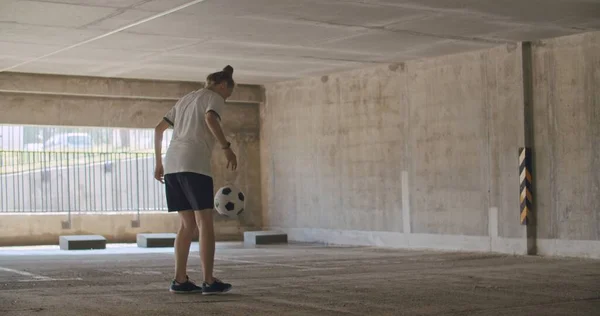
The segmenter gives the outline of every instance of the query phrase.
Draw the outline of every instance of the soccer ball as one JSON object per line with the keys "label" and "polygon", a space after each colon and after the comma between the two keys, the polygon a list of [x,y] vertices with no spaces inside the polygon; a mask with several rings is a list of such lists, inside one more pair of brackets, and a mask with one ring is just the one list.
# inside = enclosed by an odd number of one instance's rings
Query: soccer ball
{"label": "soccer ball", "polygon": [[215,195],[214,200],[214,204],[216,211],[220,214],[230,218],[234,218],[240,215],[244,211],[245,207],[245,196],[239,188],[232,184],[228,184],[220,188]]}

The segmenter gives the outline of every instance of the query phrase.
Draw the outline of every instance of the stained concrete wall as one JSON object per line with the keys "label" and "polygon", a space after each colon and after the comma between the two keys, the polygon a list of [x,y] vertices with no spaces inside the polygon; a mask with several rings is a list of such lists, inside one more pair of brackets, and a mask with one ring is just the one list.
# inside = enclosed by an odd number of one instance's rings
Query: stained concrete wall
{"label": "stained concrete wall", "polygon": [[[600,240],[600,32],[596,32],[542,41],[535,44],[534,51],[534,90],[535,176],[537,204],[538,233],[540,238],[564,240]],[[553,245],[544,245],[550,252]]]}
{"label": "stained concrete wall", "polygon": [[261,129],[263,161],[263,200],[268,201],[264,216],[270,226],[297,228],[308,227],[329,229],[476,236],[487,236],[489,208],[496,207],[502,223],[498,228],[499,236],[520,237],[523,232],[518,222],[518,177],[515,146],[519,141],[522,115],[519,109],[522,103],[520,50],[516,47],[501,47],[492,50],[353,71],[329,76],[266,86],[267,101],[261,112]]}
{"label": "stained concrete wall", "polygon": [[[79,126],[142,128],[153,128],[179,97],[193,90],[201,87],[202,83],[131,80],[118,79],[2,73],[0,80],[0,123],[13,124],[29,124]],[[220,219],[217,225],[238,225],[246,229],[253,229],[262,226],[261,200],[259,132],[259,104],[263,97],[263,91],[259,86],[238,86],[227,104],[223,116],[223,125],[224,131],[238,157],[238,170],[234,172],[226,171],[226,160],[221,150],[216,147],[212,159],[215,176],[215,190],[225,183],[234,182],[247,194],[246,209],[238,219],[226,220]],[[30,230],[14,230],[14,241],[20,237],[27,238],[31,234]],[[26,227],[26,221],[34,217],[18,217]],[[87,231],[94,234],[93,225],[89,225]],[[165,228],[172,229],[168,224]],[[127,221],[124,225],[131,224]]]}
{"label": "stained concrete wall", "polygon": [[[527,253],[526,228],[519,221],[519,199],[518,148],[524,145],[525,130],[522,46],[510,45],[488,50],[370,68],[266,86],[266,102],[261,108],[261,149],[264,222],[269,228],[287,230],[291,239],[349,244]],[[539,253],[600,257],[600,247],[585,240],[597,240],[598,216],[598,175],[593,173],[598,164],[598,117],[596,108],[598,75],[597,35],[556,40],[557,44],[535,47],[535,112],[537,157],[547,152],[552,158],[536,167],[541,212],[540,216]],[[581,240],[568,244],[555,240],[567,236]],[[566,182],[550,181],[552,174],[561,175]],[[539,107],[545,107],[555,112],[546,115]],[[568,115],[558,120],[556,114]],[[550,98],[550,106],[542,98]],[[564,127],[557,131],[557,122]]]}
{"label": "stained concrete wall", "polygon": [[[142,213],[139,218],[133,213],[89,214],[72,215],[70,228],[64,229],[62,222],[68,219],[67,215],[54,213],[46,214],[0,214],[0,246],[39,245],[57,245],[61,235],[90,234],[98,234],[104,236],[110,243],[135,243],[137,233],[176,233],[179,226],[179,220],[177,214],[168,214],[162,213]],[[216,240],[240,240],[245,228],[235,221],[224,221],[218,220],[215,230]],[[132,227],[132,220],[139,220],[140,227]]]}

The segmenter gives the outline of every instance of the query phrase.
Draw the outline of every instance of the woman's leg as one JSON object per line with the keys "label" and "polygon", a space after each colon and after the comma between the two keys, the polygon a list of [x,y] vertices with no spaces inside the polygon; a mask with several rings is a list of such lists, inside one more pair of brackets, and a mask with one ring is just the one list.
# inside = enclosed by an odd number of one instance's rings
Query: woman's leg
{"label": "woman's leg", "polygon": [[202,292],[202,288],[189,281],[187,275],[187,265],[191,242],[197,230],[195,216],[191,206],[185,195],[184,189],[181,185],[181,174],[178,173],[174,174],[168,174],[164,176],[166,188],[166,194],[168,207],[170,211],[175,211],[179,214],[180,224],[174,243],[175,261],[175,278],[171,281],[170,291],[174,293],[193,293]]}
{"label": "woman's leg", "polygon": [[190,211],[179,211],[180,223],[180,227],[177,233],[174,245],[175,251],[175,281],[179,283],[183,283],[187,281],[187,265],[191,243],[197,228],[194,212]]}
{"label": "woman's leg", "polygon": [[195,212],[196,220],[198,226],[200,239],[200,254],[203,271],[204,281],[209,284],[213,284],[213,271],[215,251],[215,239],[212,209],[207,209]]}
{"label": "woman's leg", "polygon": [[231,284],[225,283],[214,277],[213,272],[216,243],[215,238],[213,219],[213,209],[204,209],[206,210],[196,211],[196,218],[200,233],[200,246],[201,248],[200,253],[203,270],[204,280],[203,285],[202,283],[203,294],[207,295],[224,293],[230,291],[232,287]]}
{"label": "woman's leg", "polygon": [[[200,257],[203,269],[204,279],[202,290],[203,294],[213,294],[226,292],[231,289],[231,285],[223,283],[213,277],[213,271],[215,251],[215,235],[213,223],[214,200],[213,191],[213,181],[211,177],[204,175],[190,172],[180,173],[179,183],[181,190],[185,196],[185,200],[189,203],[190,208],[194,210],[190,218],[186,217],[186,224],[193,219],[194,229],[199,229],[200,243]],[[178,255],[178,260],[183,259],[184,254]],[[187,258],[189,251],[185,253]],[[189,241],[187,244],[189,250]],[[184,248],[182,244],[180,247]]]}

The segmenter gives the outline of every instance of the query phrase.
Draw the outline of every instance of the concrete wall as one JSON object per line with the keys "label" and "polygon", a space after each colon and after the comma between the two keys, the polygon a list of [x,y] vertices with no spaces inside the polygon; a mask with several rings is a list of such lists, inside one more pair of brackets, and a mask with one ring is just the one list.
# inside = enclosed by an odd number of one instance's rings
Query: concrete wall
{"label": "concrete wall", "polygon": [[[106,214],[86,214],[72,215],[71,228],[63,229],[62,222],[68,219],[67,215],[51,213],[43,214],[0,214],[0,246],[39,245],[57,245],[61,235],[87,234],[98,234],[104,236],[108,242],[117,243],[135,243],[137,233],[176,233],[179,226],[179,220],[177,214],[168,214],[164,212],[158,213],[142,213],[139,218],[140,227],[132,227],[132,221],[137,219],[137,215],[132,213]],[[240,240],[244,228],[238,223],[231,221],[224,221],[219,217],[216,221],[215,233],[217,240]]]}
{"label": "concrete wall", "polygon": [[[179,97],[193,90],[201,87],[202,83],[131,80],[100,78],[2,73],[0,79],[0,123],[13,124],[30,124],[76,126],[143,128],[153,128]],[[224,131],[238,157],[238,172],[226,171],[226,160],[221,150],[216,148],[212,159],[215,176],[215,190],[227,182],[235,182],[246,194],[246,210],[237,220],[219,220],[218,225],[237,225],[248,229],[259,228],[262,224],[261,201],[259,131],[259,104],[263,98],[263,91],[259,86],[238,86],[227,104],[223,116],[223,125]],[[37,235],[28,230],[13,230],[12,240],[23,240]],[[25,226],[35,217],[15,217],[12,221],[23,221],[18,225]],[[85,230],[91,233],[100,233],[101,228],[94,230],[93,221]],[[169,223],[165,227],[153,226],[157,230],[165,229],[172,230]],[[131,224],[127,220],[124,225]]]}
{"label": "concrete wall", "polygon": [[[266,85],[266,102],[261,108],[261,149],[264,221],[266,226],[287,231],[291,239],[351,244],[527,253],[526,227],[519,223],[519,199],[518,148],[524,145],[525,131],[522,50],[519,45],[392,65],[384,65],[316,78]],[[543,119],[541,94],[556,101],[566,98],[572,106],[560,110],[571,115],[563,121],[573,127],[539,141],[553,144],[555,150],[567,143],[581,150],[563,157],[578,156],[577,161],[588,163],[577,167],[576,161],[564,161],[561,175],[572,181],[579,179],[584,183],[574,185],[554,183],[553,189],[544,187],[545,176],[537,176],[541,207],[563,187],[560,203],[554,203],[553,210],[561,212],[560,205],[569,205],[572,214],[588,215],[586,224],[581,217],[559,226],[572,229],[571,238],[584,240],[547,248],[548,243],[556,245],[554,239],[566,236],[546,233],[559,228],[540,228],[540,253],[600,257],[600,247],[593,248],[587,240],[597,240],[598,175],[591,172],[598,163],[598,115],[591,113],[599,97],[593,87],[598,81],[598,44],[597,35],[559,40],[555,43],[577,41],[579,48],[571,48],[576,55],[572,57],[564,43],[555,53],[553,46],[535,47],[535,84],[536,138],[543,138],[544,122],[556,123],[556,117]],[[541,80],[551,74],[556,84],[539,87]],[[541,163],[536,172],[541,174],[547,163]],[[540,225],[551,226],[540,214]],[[578,61],[549,62],[549,58]],[[538,60],[541,55],[550,55],[544,63]],[[558,69],[573,73],[569,76],[561,75]],[[566,166],[580,168],[575,173]],[[550,67],[538,70],[540,63]],[[587,200],[579,201],[583,191]],[[577,89],[569,91],[571,85],[578,85]],[[567,70],[573,66],[581,71]]]}
{"label": "concrete wall", "polygon": [[[576,240],[600,240],[600,32],[541,41],[535,45],[533,62],[534,72],[534,95],[535,175],[537,207],[538,234],[540,238],[550,240],[539,244],[540,250],[551,253],[560,252],[560,246]],[[596,252],[600,251],[600,243],[590,244]]]}

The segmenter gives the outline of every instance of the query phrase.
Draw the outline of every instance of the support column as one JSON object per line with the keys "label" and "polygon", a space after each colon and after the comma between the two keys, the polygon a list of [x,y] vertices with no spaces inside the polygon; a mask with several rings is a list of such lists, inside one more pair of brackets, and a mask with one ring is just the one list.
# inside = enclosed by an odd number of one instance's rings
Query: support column
{"label": "support column", "polygon": [[520,199],[519,220],[524,227],[526,232],[527,254],[532,255],[537,254],[537,226],[535,217],[536,213],[535,202],[535,185],[536,181],[534,161],[535,161],[534,126],[533,99],[533,55],[531,42],[523,42],[521,46],[522,50],[523,106],[523,130],[524,134],[523,141],[523,145],[519,150],[519,176],[520,174],[519,193]]}

